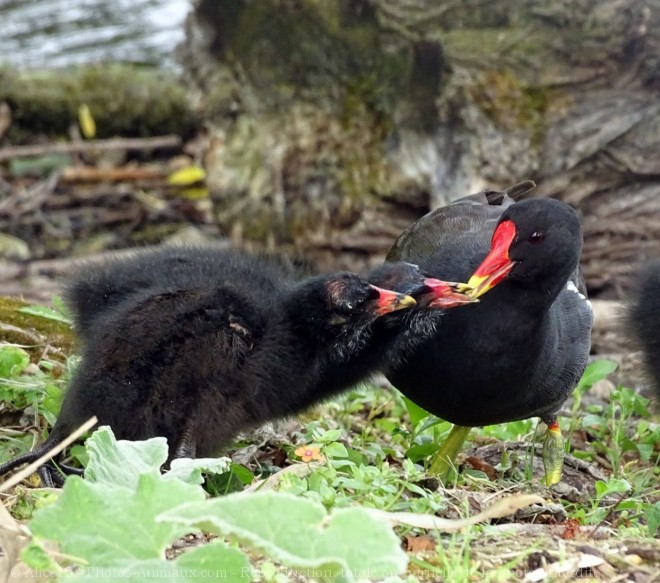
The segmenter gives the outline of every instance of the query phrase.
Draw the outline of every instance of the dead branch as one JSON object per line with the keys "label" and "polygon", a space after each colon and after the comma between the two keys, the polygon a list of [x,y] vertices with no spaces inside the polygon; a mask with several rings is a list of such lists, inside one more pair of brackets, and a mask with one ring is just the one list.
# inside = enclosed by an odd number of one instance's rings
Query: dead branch
{"label": "dead branch", "polygon": [[61,175],[61,179],[66,182],[93,182],[134,182],[146,180],[163,180],[167,175],[167,170],[158,168],[131,166],[124,166],[116,168],[80,167],[68,167],[63,169]]}
{"label": "dead branch", "polygon": [[37,156],[58,153],[64,154],[95,151],[128,150],[147,150],[159,148],[172,148],[180,146],[182,142],[181,137],[176,135],[168,135],[148,138],[115,138],[103,140],[89,140],[78,143],[53,143],[38,145],[7,147],[0,150],[0,162],[17,158]]}

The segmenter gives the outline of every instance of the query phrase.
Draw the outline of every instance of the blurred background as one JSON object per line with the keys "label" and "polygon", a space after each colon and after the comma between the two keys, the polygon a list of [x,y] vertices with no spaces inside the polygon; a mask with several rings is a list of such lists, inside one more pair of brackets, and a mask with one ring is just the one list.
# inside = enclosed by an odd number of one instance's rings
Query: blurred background
{"label": "blurred background", "polygon": [[148,0],[105,2],[101,0],[7,0],[1,2],[0,75],[0,293],[46,303],[58,292],[58,279],[70,272],[78,257],[102,257],[109,252],[170,241],[224,240],[247,246],[275,248],[312,260],[321,269],[347,268],[361,271],[381,260],[402,229],[431,209],[484,188],[497,189],[531,178],[538,184],[531,196],[555,196],[574,206],[582,216],[585,234],[583,269],[596,310],[594,352],[610,356],[627,350],[615,329],[617,302],[625,299],[638,263],[660,255],[660,0],[493,1],[369,0]]}

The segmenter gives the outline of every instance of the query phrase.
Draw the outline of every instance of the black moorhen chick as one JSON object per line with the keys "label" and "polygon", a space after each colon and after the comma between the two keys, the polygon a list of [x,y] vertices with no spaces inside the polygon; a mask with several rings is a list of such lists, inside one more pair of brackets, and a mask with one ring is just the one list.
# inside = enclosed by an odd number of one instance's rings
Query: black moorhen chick
{"label": "black moorhen chick", "polygon": [[[190,267],[164,273],[142,289],[132,287],[130,292],[111,300],[95,318],[84,319],[83,332],[87,342],[83,357],[66,394],[60,415],[47,440],[33,451],[0,466],[0,476],[19,465],[37,459],[94,414],[101,425],[111,425],[118,438],[136,440],[163,435],[171,445],[170,458],[212,455],[241,430],[273,418],[289,415],[329,395],[315,390],[319,379],[329,367],[336,367],[363,345],[371,325],[379,316],[414,305],[412,297],[378,288],[349,272],[297,280],[295,270],[284,262],[234,251],[214,252],[213,267],[195,264],[201,273],[208,270],[217,276],[203,286]],[[135,265],[145,266],[163,257],[158,251],[135,255]],[[135,273],[129,259],[122,268],[118,263],[112,270]],[[52,477],[45,469],[45,483],[52,483]]]}
{"label": "black moorhen chick", "polygon": [[641,348],[645,366],[650,381],[658,398],[660,399],[660,261],[656,260],[644,266],[640,275],[638,288],[634,300],[627,313],[627,322],[629,330]]}
{"label": "black moorhen chick", "polygon": [[548,425],[543,455],[547,484],[560,481],[563,458],[563,442],[556,418],[557,412],[576,386],[586,366],[590,345],[592,314],[579,268],[582,240],[581,226],[576,212],[562,202],[551,199],[532,199],[514,203],[509,194],[520,194],[534,185],[529,181],[501,192],[485,192],[470,196],[433,211],[409,227],[395,243],[387,260],[417,262],[421,269],[435,277],[463,282],[473,273],[467,285],[478,288],[477,296],[494,287],[490,293],[470,309],[448,311],[432,339],[420,346],[406,361],[388,374],[388,379],[408,397],[432,413],[457,425],[435,459],[432,469],[440,474],[448,469],[471,427],[512,421],[538,416]]}

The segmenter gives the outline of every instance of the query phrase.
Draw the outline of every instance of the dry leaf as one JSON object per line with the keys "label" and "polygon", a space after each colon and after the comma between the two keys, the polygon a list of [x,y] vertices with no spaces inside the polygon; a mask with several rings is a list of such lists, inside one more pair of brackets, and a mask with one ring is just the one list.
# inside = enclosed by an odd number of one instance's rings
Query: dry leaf
{"label": "dry leaf", "polygon": [[78,111],[79,125],[83,136],[87,139],[93,139],[96,135],[96,125],[89,106],[85,104],[80,104]]}
{"label": "dry leaf", "polygon": [[4,505],[0,505],[0,582],[5,583],[8,581],[12,570],[18,561],[20,548],[27,542],[27,533],[23,527],[14,519]]}
{"label": "dry leaf", "polygon": [[487,475],[490,480],[495,481],[498,476],[497,472],[493,465],[482,459],[474,456],[470,456],[464,462],[474,469],[482,472]]}
{"label": "dry leaf", "polygon": [[417,553],[427,551],[434,551],[437,543],[433,538],[427,535],[423,535],[419,536],[405,536],[406,552]]}
{"label": "dry leaf", "polygon": [[170,186],[189,186],[204,181],[206,177],[204,169],[198,166],[192,165],[175,171],[169,175],[167,181]]}

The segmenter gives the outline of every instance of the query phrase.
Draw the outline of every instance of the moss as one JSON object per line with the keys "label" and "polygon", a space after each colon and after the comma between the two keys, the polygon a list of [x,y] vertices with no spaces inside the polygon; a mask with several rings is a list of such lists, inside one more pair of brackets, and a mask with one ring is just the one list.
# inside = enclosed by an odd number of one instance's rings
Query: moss
{"label": "moss", "polygon": [[46,318],[20,312],[19,309],[31,305],[21,300],[10,297],[0,296],[0,342],[21,344],[29,353],[34,363],[38,362],[42,357],[46,348],[51,347],[56,350],[49,350],[49,357],[54,360],[64,362],[66,358],[71,352],[75,343],[75,337],[73,331],[67,324]]}
{"label": "moss", "polygon": [[560,91],[541,86],[525,86],[510,70],[490,70],[483,73],[477,82],[468,89],[473,102],[482,109],[491,120],[501,127],[510,130],[521,128],[529,130],[532,134],[532,141],[538,142],[545,131],[545,122],[547,110],[550,104],[561,98]]}
{"label": "moss", "polygon": [[52,137],[67,136],[70,125],[77,123],[79,106],[84,103],[88,105],[96,122],[98,138],[120,135],[127,137],[157,135],[173,133],[188,137],[194,131],[196,120],[186,98],[186,89],[173,75],[152,68],[114,64],[43,71],[19,71],[8,68],[0,69],[0,101],[6,101],[11,107],[14,121],[8,132],[8,138],[15,143],[20,143],[36,133]]}
{"label": "moss", "polygon": [[457,28],[442,32],[440,39],[446,52],[451,56],[450,60],[460,63],[467,62],[481,64],[486,64],[496,61],[500,63],[525,63],[536,59],[548,50],[547,33],[541,30],[535,29],[533,33],[523,34],[519,31],[517,35],[509,28],[488,28],[484,29],[472,28]]}
{"label": "moss", "polygon": [[[202,0],[197,9],[198,18],[204,21],[214,33],[211,50],[217,59],[241,78],[236,99],[251,100],[249,86],[253,87],[262,107],[285,109],[294,101],[302,100],[333,109],[337,115],[341,96],[360,87],[359,94],[376,109],[390,111],[406,80],[405,72],[411,63],[409,51],[388,51],[383,48],[378,22],[372,6],[366,1],[346,0],[338,2],[320,2],[316,0],[257,2],[230,0]],[[206,110],[223,110],[209,102],[216,100],[227,102],[226,91],[209,88],[214,92],[204,97]]]}

